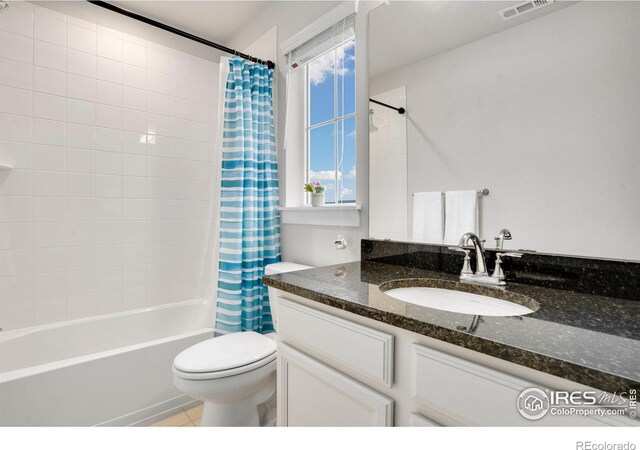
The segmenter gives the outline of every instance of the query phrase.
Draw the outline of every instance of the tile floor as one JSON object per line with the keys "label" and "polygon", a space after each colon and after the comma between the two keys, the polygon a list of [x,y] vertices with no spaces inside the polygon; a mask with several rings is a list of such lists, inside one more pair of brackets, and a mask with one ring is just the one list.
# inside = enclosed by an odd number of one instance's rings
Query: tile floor
{"label": "tile floor", "polygon": [[181,408],[180,412],[179,412],[174,415],[152,424],[153,427],[195,427],[200,426],[203,406],[199,405],[191,408]]}

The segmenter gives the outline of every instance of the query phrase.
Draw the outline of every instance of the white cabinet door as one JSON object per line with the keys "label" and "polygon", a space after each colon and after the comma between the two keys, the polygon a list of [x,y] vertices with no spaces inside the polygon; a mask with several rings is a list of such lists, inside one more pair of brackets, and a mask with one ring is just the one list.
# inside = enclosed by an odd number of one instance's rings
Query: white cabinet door
{"label": "white cabinet door", "polygon": [[278,351],[278,426],[393,426],[393,400],[373,390],[285,344],[280,344]]}

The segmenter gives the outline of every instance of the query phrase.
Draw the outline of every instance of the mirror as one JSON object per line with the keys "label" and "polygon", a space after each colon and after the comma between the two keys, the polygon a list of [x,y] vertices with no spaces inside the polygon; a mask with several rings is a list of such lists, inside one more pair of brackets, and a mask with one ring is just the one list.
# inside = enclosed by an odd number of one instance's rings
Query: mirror
{"label": "mirror", "polygon": [[[504,248],[533,250],[549,253],[636,260],[640,259],[640,175],[640,2],[611,1],[595,2],[533,2],[499,13],[519,3],[484,1],[418,2],[393,1],[374,10],[369,14],[370,98],[407,111],[403,114],[379,104],[370,102],[370,234],[371,238],[425,242],[414,238],[414,227],[439,214],[432,208],[414,215],[414,193],[489,190],[489,195],[478,195],[477,229],[487,248],[496,247],[494,239],[502,228],[510,229],[513,238],[504,242]],[[457,217],[453,213],[443,219],[445,229]]]}

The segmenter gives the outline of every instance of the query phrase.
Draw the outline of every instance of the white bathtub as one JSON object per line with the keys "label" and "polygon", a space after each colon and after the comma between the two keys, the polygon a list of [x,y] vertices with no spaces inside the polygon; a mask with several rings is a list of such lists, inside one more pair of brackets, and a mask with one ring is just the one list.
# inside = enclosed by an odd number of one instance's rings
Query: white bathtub
{"label": "white bathtub", "polygon": [[0,426],[70,426],[143,424],[152,420],[156,415],[192,402],[173,386],[171,367],[174,357],[182,350],[200,341],[213,337],[214,300],[199,299],[155,307],[0,333]]}

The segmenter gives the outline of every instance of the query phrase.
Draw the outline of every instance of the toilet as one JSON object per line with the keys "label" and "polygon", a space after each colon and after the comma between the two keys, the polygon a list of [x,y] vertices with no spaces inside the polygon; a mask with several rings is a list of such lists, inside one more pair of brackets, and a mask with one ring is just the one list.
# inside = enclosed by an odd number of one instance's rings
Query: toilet
{"label": "toilet", "polygon": [[[221,336],[201,342],[186,349],[176,356],[173,365],[174,384],[183,393],[204,403],[201,426],[251,426],[272,425],[275,420],[273,413],[265,412],[265,403],[274,404],[273,400],[276,388],[276,333],[264,335],[249,331]],[[312,267],[293,263],[281,262],[265,266],[265,275],[269,275],[307,269]],[[268,291],[274,328],[277,328],[277,320],[276,299],[279,292],[269,286]]]}

